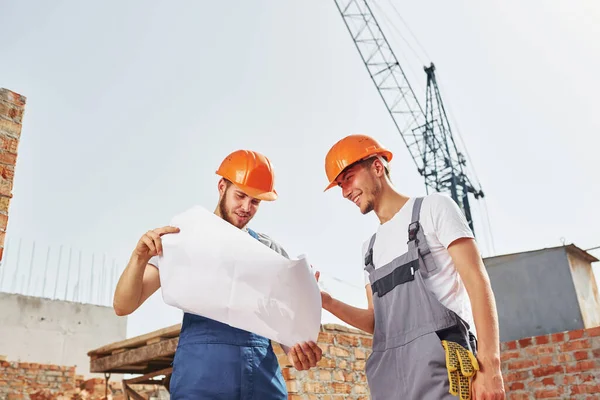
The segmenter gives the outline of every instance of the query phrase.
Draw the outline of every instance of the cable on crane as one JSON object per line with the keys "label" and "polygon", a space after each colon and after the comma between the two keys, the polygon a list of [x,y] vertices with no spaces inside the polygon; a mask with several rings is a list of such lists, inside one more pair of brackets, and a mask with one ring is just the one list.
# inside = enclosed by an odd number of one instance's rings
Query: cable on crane
{"label": "cable on crane", "polygon": [[[404,19],[401,14],[393,3],[392,0],[388,0],[388,1],[394,10],[399,19],[400,19],[411,35],[419,47],[423,52],[426,58],[430,61],[433,59],[429,56],[429,55],[425,49],[421,44],[408,25]],[[426,65],[426,63],[423,64]]]}

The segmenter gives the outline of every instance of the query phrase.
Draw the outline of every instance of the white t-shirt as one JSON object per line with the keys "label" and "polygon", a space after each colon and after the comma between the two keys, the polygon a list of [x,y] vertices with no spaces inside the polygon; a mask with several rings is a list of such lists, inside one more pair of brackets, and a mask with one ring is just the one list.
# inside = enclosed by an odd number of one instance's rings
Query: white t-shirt
{"label": "white t-shirt", "polygon": [[[439,193],[434,193],[424,197],[421,208],[420,217],[421,227],[431,251],[433,258],[440,269],[438,273],[425,280],[426,285],[444,306],[455,312],[469,324],[473,333],[476,334],[469,297],[465,287],[454,265],[447,248],[452,242],[460,238],[475,238],[462,212],[458,206],[449,196]],[[408,251],[408,227],[412,219],[412,211],[415,198],[411,198],[397,213],[392,219],[383,224],[379,225],[373,249],[373,264],[375,268],[383,266]],[[363,244],[362,253],[364,259],[371,237]],[[369,275],[365,270],[365,283],[370,284]]]}

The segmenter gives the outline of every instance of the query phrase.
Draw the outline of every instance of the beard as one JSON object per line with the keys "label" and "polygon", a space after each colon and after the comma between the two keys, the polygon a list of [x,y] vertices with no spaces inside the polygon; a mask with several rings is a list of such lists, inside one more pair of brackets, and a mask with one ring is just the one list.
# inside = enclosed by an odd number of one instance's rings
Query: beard
{"label": "beard", "polygon": [[369,190],[369,198],[366,202],[364,209],[361,209],[362,214],[365,215],[369,213],[374,210],[375,206],[375,202],[374,199],[378,197],[381,192],[381,186],[375,182],[374,183],[373,187]]}
{"label": "beard", "polygon": [[226,204],[227,192],[224,193],[226,194],[224,194],[219,202],[219,209],[222,220],[223,219],[227,222],[240,229],[243,229],[245,225],[249,222],[249,220],[244,224],[241,226],[239,226],[232,215],[233,213],[228,210]]}

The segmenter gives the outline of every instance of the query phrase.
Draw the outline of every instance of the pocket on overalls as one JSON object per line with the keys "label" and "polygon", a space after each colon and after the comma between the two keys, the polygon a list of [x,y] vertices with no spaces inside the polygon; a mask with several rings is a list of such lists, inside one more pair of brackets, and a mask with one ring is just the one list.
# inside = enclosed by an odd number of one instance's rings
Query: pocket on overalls
{"label": "pocket on overalls", "polygon": [[414,280],[415,278],[415,272],[419,266],[419,260],[413,260],[395,268],[388,274],[380,278],[371,284],[373,292],[373,296],[383,297],[384,296],[393,290],[398,286]]}

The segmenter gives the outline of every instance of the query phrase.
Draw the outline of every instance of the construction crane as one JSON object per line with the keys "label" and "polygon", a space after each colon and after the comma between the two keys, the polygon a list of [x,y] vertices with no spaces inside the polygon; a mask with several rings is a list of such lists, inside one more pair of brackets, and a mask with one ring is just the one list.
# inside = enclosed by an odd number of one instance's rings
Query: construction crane
{"label": "construction crane", "polygon": [[434,64],[424,67],[427,78],[426,101],[424,111],[391,47],[373,13],[367,0],[334,0],[359,53],[405,144],[417,167],[418,171],[424,178],[427,192],[430,190],[448,193],[460,207],[473,231],[474,227],[468,195],[470,192],[477,200],[485,195],[477,181],[466,173],[467,162],[463,154],[458,148],[453,136],[436,80]]}

